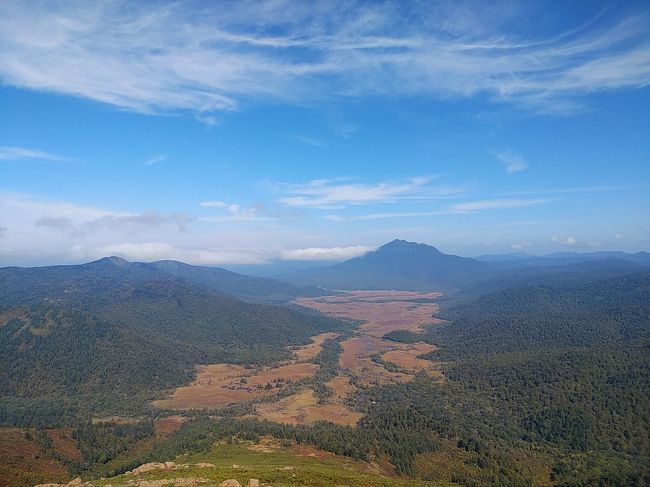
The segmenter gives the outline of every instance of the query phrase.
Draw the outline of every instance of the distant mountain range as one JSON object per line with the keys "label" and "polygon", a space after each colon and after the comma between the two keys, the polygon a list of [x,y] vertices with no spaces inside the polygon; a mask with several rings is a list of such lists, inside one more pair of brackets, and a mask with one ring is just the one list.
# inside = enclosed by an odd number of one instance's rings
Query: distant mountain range
{"label": "distant mountain range", "polygon": [[643,265],[650,265],[650,253],[646,252],[628,253],[620,251],[597,251],[584,253],[574,252],[560,252],[539,256],[535,256],[524,253],[518,253],[487,255],[482,255],[475,258],[476,260],[493,263],[497,262],[504,266],[513,267],[536,266],[545,266],[564,265],[589,261],[612,260],[622,260]]}
{"label": "distant mountain range", "polygon": [[537,256],[520,253],[481,256],[470,258],[446,254],[429,245],[396,239],[362,256],[331,265],[321,265],[279,275],[274,278],[245,275],[218,267],[196,266],[170,260],[151,262],[130,262],[118,257],[107,257],[87,264],[28,268],[12,267],[0,268],[0,279],[5,297],[18,293],[42,299],[51,294],[76,292],[73,284],[86,277],[95,284],[100,281],[110,279],[133,285],[151,280],[170,279],[231,295],[246,301],[285,305],[300,296],[318,296],[337,289],[394,289],[419,291],[442,290],[447,292],[474,289],[486,292],[506,286],[526,284],[556,276],[581,274],[584,278],[592,272],[596,278],[610,277],[650,267],[650,252],[630,253],[605,251],[588,253],[566,252]]}
{"label": "distant mountain range", "polygon": [[500,281],[505,285],[517,285],[529,279],[558,274],[577,272],[582,274],[594,272],[615,275],[642,269],[650,263],[650,254],[645,252],[630,254],[619,252],[598,252],[585,254],[573,253],[561,253],[538,257],[521,254],[510,254],[502,256],[485,256],[475,259],[445,254],[434,247],[425,244],[394,240],[367,254],[327,267],[314,268],[278,277],[299,286],[311,285],[331,289],[394,289],[420,291],[435,290],[454,291],[460,289],[468,289],[483,283],[488,291],[502,287]]}
{"label": "distant mountain range", "polygon": [[19,267],[0,268],[0,280],[5,286],[5,293],[17,292],[13,285],[14,281],[19,283],[20,292],[25,292],[32,295],[36,293],[56,293],[64,289],[69,282],[75,283],[84,278],[95,280],[118,279],[122,282],[134,284],[149,280],[174,279],[205,287],[212,290],[232,295],[248,301],[275,303],[285,303],[299,296],[315,296],[323,293],[314,287],[298,287],[288,283],[268,278],[247,276],[216,267],[195,266],[171,260],[159,261],[148,263],[128,261],[114,256],[79,265],[69,265],[23,268]]}

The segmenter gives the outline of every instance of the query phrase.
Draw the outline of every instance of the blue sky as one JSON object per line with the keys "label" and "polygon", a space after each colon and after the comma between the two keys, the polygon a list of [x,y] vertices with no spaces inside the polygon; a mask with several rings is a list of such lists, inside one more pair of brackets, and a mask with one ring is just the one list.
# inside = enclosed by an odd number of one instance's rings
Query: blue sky
{"label": "blue sky", "polygon": [[6,1],[0,4],[0,266],[82,262],[113,253],[133,260],[175,259],[212,266],[277,260],[335,260],[355,256],[395,238],[425,242],[459,255],[512,252],[544,253],[568,250],[650,250],[650,10],[646,2],[432,2],[78,2]]}

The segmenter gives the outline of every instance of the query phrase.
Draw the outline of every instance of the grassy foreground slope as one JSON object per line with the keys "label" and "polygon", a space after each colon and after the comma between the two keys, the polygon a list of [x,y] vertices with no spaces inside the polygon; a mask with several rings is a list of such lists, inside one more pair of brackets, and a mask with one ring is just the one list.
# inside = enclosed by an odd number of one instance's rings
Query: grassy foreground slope
{"label": "grassy foreground slope", "polygon": [[233,444],[220,443],[215,445],[208,451],[190,455],[180,455],[173,460],[176,466],[169,469],[157,469],[141,474],[128,473],[96,481],[91,481],[92,485],[117,487],[137,484],[144,481],[167,481],[171,484],[195,481],[197,485],[217,485],[227,479],[235,479],[244,487],[250,479],[258,479],[262,485],[266,484],[276,487],[303,486],[318,487],[344,486],[357,487],[377,487],[444,486],[450,484],[401,479],[392,476],[375,465],[330,454],[307,446],[288,443],[281,444],[276,440],[264,438],[260,444],[249,442],[237,442]]}

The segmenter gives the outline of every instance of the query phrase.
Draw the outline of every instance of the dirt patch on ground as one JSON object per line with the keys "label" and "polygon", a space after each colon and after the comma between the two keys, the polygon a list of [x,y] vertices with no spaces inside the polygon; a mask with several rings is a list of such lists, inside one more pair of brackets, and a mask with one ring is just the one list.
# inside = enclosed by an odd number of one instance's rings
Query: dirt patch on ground
{"label": "dirt patch on ground", "polygon": [[418,358],[419,355],[427,354],[435,350],[435,346],[425,343],[407,344],[401,350],[392,350],[387,352],[382,355],[382,359],[386,361],[394,364],[402,368],[418,372],[423,370],[429,372],[439,372],[435,370],[436,364],[426,359]]}
{"label": "dirt patch on ground", "polygon": [[349,370],[356,374],[360,373],[360,359],[377,353],[395,349],[399,347],[399,344],[374,337],[366,335],[361,335],[344,341],[342,344],[343,351],[340,356],[340,365],[344,368]]}
{"label": "dirt patch on ground", "polygon": [[175,415],[157,419],[154,422],[154,430],[156,434],[161,435],[168,435],[178,430],[187,419],[182,416]]}
{"label": "dirt patch on ground", "polygon": [[[32,429],[26,430],[15,428],[0,428],[0,485],[11,487],[15,486],[34,485],[43,481],[67,482],[69,476],[65,467],[61,464],[47,457],[35,440],[36,431]],[[57,436],[59,430],[55,430],[52,436]],[[65,450],[61,452],[62,456],[66,454]],[[66,451],[70,450],[66,446]]]}
{"label": "dirt patch on ground", "polygon": [[332,396],[331,398],[332,402],[336,402],[341,403],[346,399],[353,393],[355,392],[356,388],[352,385],[348,376],[340,375],[331,380],[326,383],[326,386],[332,390]]}
{"label": "dirt patch on ground", "polygon": [[6,310],[0,313],[0,326],[4,325],[8,322],[14,319],[19,319],[23,320],[27,318],[27,313],[25,308],[19,307],[15,307]]}
{"label": "dirt patch on ground", "polygon": [[249,368],[240,366],[223,364],[208,365],[200,368],[196,380],[192,385],[178,388],[174,392],[170,399],[155,401],[154,406],[165,408],[185,409],[218,408],[273,395],[281,391],[289,384],[301,379],[313,376],[319,368],[317,364],[305,363],[300,363],[278,366],[279,367]]}
{"label": "dirt patch on ground", "polygon": [[411,376],[398,372],[392,372],[388,370],[382,365],[373,361],[371,356],[382,352],[399,349],[403,346],[397,343],[384,340],[368,335],[361,335],[342,342],[343,351],[340,358],[340,363],[342,367],[348,370],[356,377],[359,383],[370,386],[384,384],[394,382],[403,382],[411,380]]}
{"label": "dirt patch on ground", "polygon": [[257,406],[257,413],[264,419],[291,424],[309,424],[321,420],[329,421],[337,424],[346,425],[355,425],[363,415],[350,410],[342,404],[334,403],[323,404],[319,405],[316,397],[314,393],[311,389],[306,389],[296,394],[292,395],[274,403],[261,404]]}
{"label": "dirt patch on ground", "polygon": [[301,347],[298,347],[292,351],[298,361],[306,361],[311,360],[317,356],[321,352],[324,340],[336,338],[339,334],[334,332],[327,332],[311,337],[312,343]]}
{"label": "dirt patch on ground", "polygon": [[83,457],[81,453],[77,448],[76,441],[72,436],[72,428],[64,428],[62,429],[50,429],[46,431],[52,441],[53,447],[56,451],[64,457],[71,460],[81,460]]}

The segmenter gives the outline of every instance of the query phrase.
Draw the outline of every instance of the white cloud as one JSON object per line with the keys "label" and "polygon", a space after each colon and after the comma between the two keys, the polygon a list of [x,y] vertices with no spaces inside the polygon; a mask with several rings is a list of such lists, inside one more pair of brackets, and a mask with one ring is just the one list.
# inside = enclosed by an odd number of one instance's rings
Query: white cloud
{"label": "white cloud", "polygon": [[532,244],[531,242],[527,241],[523,242],[516,243],[511,245],[511,248],[514,250],[521,251],[531,246]]}
{"label": "white cloud", "polygon": [[[81,97],[141,112],[184,110],[197,114],[237,109],[242,100],[256,99],[298,102],[339,96],[416,95],[465,98],[484,93],[494,99],[545,111],[576,111],[578,96],[598,91],[642,88],[650,83],[650,46],[647,41],[648,11],[630,11],[626,16],[601,16],[583,28],[544,36],[514,34],[516,27],[536,14],[534,8],[520,8],[509,2],[495,2],[481,8],[481,15],[457,2],[434,4],[414,2],[323,2],[316,5],[286,0],[272,0],[251,4],[236,1],[198,6],[184,2],[160,3],[101,0],[97,2],[43,2],[8,0],[0,2],[0,77],[8,85]],[[203,117],[209,124],[215,119]]]}
{"label": "white cloud", "polygon": [[568,223],[566,221],[552,220],[524,220],[522,221],[516,221],[500,223],[495,226],[498,227],[508,227],[527,226],[546,225],[550,225],[554,224],[555,225],[559,224]]}
{"label": "white cloud", "polygon": [[306,248],[285,250],[280,253],[282,260],[314,260],[335,261],[348,259],[362,255],[375,248],[374,247],[362,246],[350,246],[346,247],[310,247]]}
{"label": "white cloud", "polygon": [[299,141],[307,145],[320,148],[325,148],[326,146],[324,143],[317,139],[312,137],[301,135],[297,135],[293,137]]}
{"label": "white cloud", "polygon": [[148,228],[157,228],[167,226],[175,227],[180,231],[185,231],[193,218],[184,213],[162,214],[156,211],[147,211],[139,214],[121,215],[106,215],[92,221],[86,223],[84,226],[86,230],[95,230],[102,227],[109,228],[128,228],[132,231],[137,231]]}
{"label": "white cloud", "polygon": [[[549,202],[555,200],[547,199],[492,199],[458,203],[449,205],[438,210],[424,211],[407,211],[381,212],[357,215],[338,215],[334,214],[326,215],[325,219],[332,221],[342,222],[353,221],[365,221],[382,219],[403,218],[411,218],[437,216],[470,213],[487,210],[518,208],[533,206]],[[547,222],[520,222],[507,225],[539,224],[548,223]]]}
{"label": "white cloud", "polygon": [[164,161],[168,159],[169,158],[165,155],[159,154],[153,156],[146,160],[144,164],[149,166],[152,165],[157,164]]}
{"label": "white cloud", "polygon": [[406,212],[394,212],[374,213],[359,215],[327,215],[325,218],[331,221],[337,221],[341,222],[350,221],[365,221],[382,219],[401,218],[424,217],[445,214],[446,212],[442,211],[420,212]]}
{"label": "white cloud", "polygon": [[148,242],[138,243],[126,242],[104,246],[98,249],[99,255],[115,255],[130,260],[152,261],[159,260],[175,260],[192,263],[196,265],[215,265],[232,263],[251,264],[264,263],[268,257],[252,250],[230,248],[222,249],[213,249],[179,248],[165,242]]}
{"label": "white cloud", "polygon": [[0,146],[0,160],[9,160],[32,159],[44,160],[62,162],[70,162],[71,159],[59,156],[58,155],[35,149],[6,146]]}
{"label": "white cloud", "polygon": [[616,233],[615,236],[616,239],[618,240],[622,240],[624,239],[624,235],[620,233]]}
{"label": "white cloud", "polygon": [[360,125],[353,123],[343,123],[335,126],[334,129],[336,133],[340,136],[345,139],[349,139],[355,133],[360,129]]}
{"label": "white cloud", "polygon": [[552,189],[530,190],[522,190],[511,192],[503,193],[503,195],[510,196],[544,194],[565,194],[576,193],[601,192],[618,191],[640,189],[640,187],[628,186],[586,186],[584,187],[560,188]]}
{"label": "white cloud", "polygon": [[508,148],[493,153],[494,155],[504,166],[509,174],[522,171],[528,168],[528,164],[522,155]]}
{"label": "white cloud", "polygon": [[156,211],[118,211],[64,201],[48,199],[29,194],[0,191],[0,214],[2,218],[0,230],[0,265],[24,265],[70,263],[94,260],[110,254],[116,254],[130,260],[174,259],[196,264],[217,265],[228,263],[260,263],[279,257],[287,242],[306,246],[313,241],[313,236],[305,236],[303,232],[289,228],[261,227],[252,228],[248,225],[236,225],[224,231],[224,227],[233,221],[251,218],[251,214],[235,205],[226,205],[221,225],[201,225],[196,216],[179,212],[166,214]]}
{"label": "white cloud", "polygon": [[387,203],[410,199],[436,199],[462,192],[462,188],[448,187],[430,187],[431,177],[417,177],[398,182],[382,182],[374,184],[352,183],[335,180],[315,180],[302,184],[290,184],[282,185],[281,189],[283,196],[278,200],[283,204],[294,207],[307,207],[323,209],[340,209],[350,205],[362,205],[376,203]]}
{"label": "white cloud", "polygon": [[224,202],[220,201],[204,201],[199,203],[199,206],[206,208],[225,208],[229,205]]}
{"label": "white cloud", "polygon": [[575,246],[579,243],[578,242],[573,236],[552,236],[551,239],[554,242],[565,245],[570,246]]}
{"label": "white cloud", "polygon": [[217,208],[225,210],[225,214],[214,215],[210,216],[200,217],[199,220],[207,222],[245,221],[270,221],[274,218],[257,215],[261,207],[242,208],[239,204],[230,204],[220,201],[204,201],[199,203],[199,206],[206,208]]}
{"label": "white cloud", "polygon": [[452,213],[467,213],[485,210],[519,208],[533,206],[553,201],[549,199],[492,199],[488,200],[484,200],[460,203],[452,205],[447,210]]}

